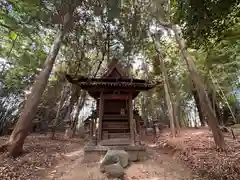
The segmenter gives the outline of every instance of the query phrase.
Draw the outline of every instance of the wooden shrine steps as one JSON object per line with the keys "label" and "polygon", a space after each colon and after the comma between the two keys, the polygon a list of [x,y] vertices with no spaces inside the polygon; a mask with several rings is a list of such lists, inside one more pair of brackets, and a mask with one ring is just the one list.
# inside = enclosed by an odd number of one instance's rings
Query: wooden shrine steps
{"label": "wooden shrine steps", "polygon": [[110,139],[102,140],[98,143],[102,146],[121,146],[126,145],[126,146],[131,144],[131,142],[129,138],[112,138]]}

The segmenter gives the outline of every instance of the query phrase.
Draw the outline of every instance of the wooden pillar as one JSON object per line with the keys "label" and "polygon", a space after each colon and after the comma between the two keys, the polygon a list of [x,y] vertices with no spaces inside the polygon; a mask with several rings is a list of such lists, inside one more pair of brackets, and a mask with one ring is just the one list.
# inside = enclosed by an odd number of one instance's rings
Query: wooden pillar
{"label": "wooden pillar", "polygon": [[134,130],[135,132],[133,118],[133,114],[132,99],[132,94],[129,93],[129,104],[128,102],[129,106],[129,119],[130,127],[131,141],[132,145],[136,144],[135,143],[135,135]]}
{"label": "wooden pillar", "polygon": [[101,100],[97,99],[96,102],[96,111],[97,117],[99,114],[99,101]]}
{"label": "wooden pillar", "polygon": [[96,118],[94,116],[93,123],[93,135],[96,135]]}
{"label": "wooden pillar", "polygon": [[140,118],[137,118],[136,121],[137,125],[136,123],[137,128],[137,132],[140,136],[140,127],[141,129],[140,124]]}
{"label": "wooden pillar", "polygon": [[103,114],[104,106],[103,108],[104,105],[103,92],[101,92],[100,96],[99,111],[99,117],[98,132],[98,141],[101,141],[102,137],[102,124]]}
{"label": "wooden pillar", "polygon": [[93,119],[91,120],[89,126],[90,124],[89,130],[90,128],[90,132],[89,137],[91,142],[93,138]]}

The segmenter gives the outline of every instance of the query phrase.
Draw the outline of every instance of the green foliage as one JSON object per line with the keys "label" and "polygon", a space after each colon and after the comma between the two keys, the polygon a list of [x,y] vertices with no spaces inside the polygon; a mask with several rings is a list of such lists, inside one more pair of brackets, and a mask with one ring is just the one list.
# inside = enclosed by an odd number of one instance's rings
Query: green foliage
{"label": "green foliage", "polygon": [[226,30],[233,26],[238,20],[237,18],[240,12],[239,9],[239,0],[231,0],[227,1],[223,0],[201,0],[197,1],[193,0],[178,0],[180,1],[173,0],[172,3],[173,10],[172,17],[174,23],[184,25],[183,27],[184,37],[188,40],[188,44],[194,47],[198,47],[202,45],[206,45],[209,44],[209,41],[218,40],[222,38]]}
{"label": "green foliage", "polygon": [[118,18],[120,16],[121,2],[123,0],[107,0],[107,14],[108,20],[113,20],[114,18]]}
{"label": "green foliage", "polygon": [[18,35],[14,32],[12,30],[9,34],[9,36],[12,40],[16,40],[17,36]]}
{"label": "green foliage", "polygon": [[235,95],[233,94],[229,94],[228,96],[227,94],[227,98],[229,105],[230,103],[230,107],[236,107],[238,103]]}
{"label": "green foliage", "polygon": [[[209,71],[218,79],[220,85],[226,94],[239,85],[238,75],[240,47],[239,38],[239,24],[237,2],[233,0],[227,2],[223,0],[213,1],[202,0],[198,1],[189,0],[171,1],[171,12],[166,1],[155,0],[147,1],[113,0],[100,0],[96,1],[89,1],[79,4],[79,10],[74,13],[74,23],[61,48],[54,66],[54,71],[51,75],[49,84],[41,101],[41,113],[50,107],[56,111],[55,105],[59,100],[61,90],[65,81],[64,76],[66,72],[74,76],[97,76],[104,72],[106,65],[112,58],[117,57],[127,70],[134,71],[136,77],[151,80],[162,80],[160,67],[155,48],[150,36],[150,29],[159,28],[158,22],[162,20],[167,21],[171,20],[182,27],[184,35],[192,49],[189,50],[206,84],[210,84]],[[53,41],[54,36],[61,25],[63,17],[67,9],[67,1],[52,1],[26,0],[22,1],[10,0],[5,3],[0,2],[0,57],[4,58],[7,66],[2,71],[0,79],[4,86],[4,97],[16,96],[21,97],[31,86],[37,73],[41,68]],[[192,87],[185,64],[173,39],[164,32],[161,41],[161,51],[167,70],[174,98],[174,101],[179,100],[183,119],[186,119],[189,110],[188,105],[192,98]],[[140,95],[137,101],[145,118],[166,118],[164,99],[164,92],[161,86],[152,91]],[[134,67],[133,62],[138,59],[139,68]]]}

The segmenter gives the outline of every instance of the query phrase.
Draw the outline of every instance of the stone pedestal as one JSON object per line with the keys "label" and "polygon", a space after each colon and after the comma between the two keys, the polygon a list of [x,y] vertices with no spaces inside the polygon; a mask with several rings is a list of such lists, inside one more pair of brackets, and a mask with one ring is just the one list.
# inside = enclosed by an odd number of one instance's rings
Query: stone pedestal
{"label": "stone pedestal", "polygon": [[108,150],[125,150],[129,155],[129,160],[132,161],[138,161],[147,159],[147,153],[145,147],[140,145],[130,146],[92,146],[88,145],[84,147],[84,157],[83,162],[96,162],[101,160],[104,156]]}
{"label": "stone pedestal", "polygon": [[92,136],[94,137],[89,137],[89,141],[87,146],[96,146],[97,144],[97,140],[96,136]]}
{"label": "stone pedestal", "polygon": [[136,137],[136,142],[135,142],[137,146],[140,146],[141,144],[140,137],[141,136],[137,134]]}

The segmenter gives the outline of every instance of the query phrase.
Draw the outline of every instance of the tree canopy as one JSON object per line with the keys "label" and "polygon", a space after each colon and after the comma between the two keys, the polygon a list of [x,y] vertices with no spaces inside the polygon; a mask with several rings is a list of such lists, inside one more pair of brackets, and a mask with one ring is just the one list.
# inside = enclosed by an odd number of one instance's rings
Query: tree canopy
{"label": "tree canopy", "polygon": [[[76,2],[76,9],[73,14],[73,20],[72,25],[63,42],[59,52],[50,77],[50,81],[41,100],[40,107],[52,107],[56,115],[57,111],[51,104],[59,104],[62,89],[66,83],[63,76],[67,73],[76,76],[84,76],[97,77],[105,71],[108,63],[114,58],[118,58],[124,66],[126,71],[132,72],[135,77],[151,80],[161,79],[162,75],[159,63],[156,59],[157,52],[152,39],[152,34],[160,33],[160,53],[163,58],[168,73],[170,86],[172,90],[173,100],[179,102],[179,114],[182,124],[191,124],[187,119],[192,119],[190,111],[194,111],[192,91],[193,89],[186,66],[181,55],[172,33],[167,31],[162,27],[161,22],[163,21],[177,25],[183,33],[183,37],[187,40],[188,49],[209,92],[216,91],[215,100],[223,107],[226,103],[223,95],[227,97],[228,102],[236,104],[231,93],[234,90],[239,89],[239,71],[240,67],[239,54],[240,46],[239,1],[235,0],[226,1],[222,0],[214,1],[203,0],[199,1],[188,0],[172,1],[160,1],[154,0],[144,1],[116,0],[112,1],[104,0],[86,0]],[[9,0],[0,2],[0,38],[0,57],[5,60],[1,62],[1,107],[8,113],[2,113],[1,121],[5,121],[5,116],[19,114],[20,110],[15,111],[16,105],[21,104],[25,99],[26,93],[30,90],[36,76],[41,70],[55,36],[63,24],[63,19],[67,12],[66,6],[77,1],[27,0],[23,1]],[[136,100],[136,105],[140,110],[142,115],[150,121],[155,118],[164,121],[167,117],[163,88],[159,87],[150,92],[141,94]],[[6,98],[12,106],[6,105]],[[70,101],[70,97],[65,99],[67,108],[67,101]],[[76,108],[76,101],[74,107]]]}

